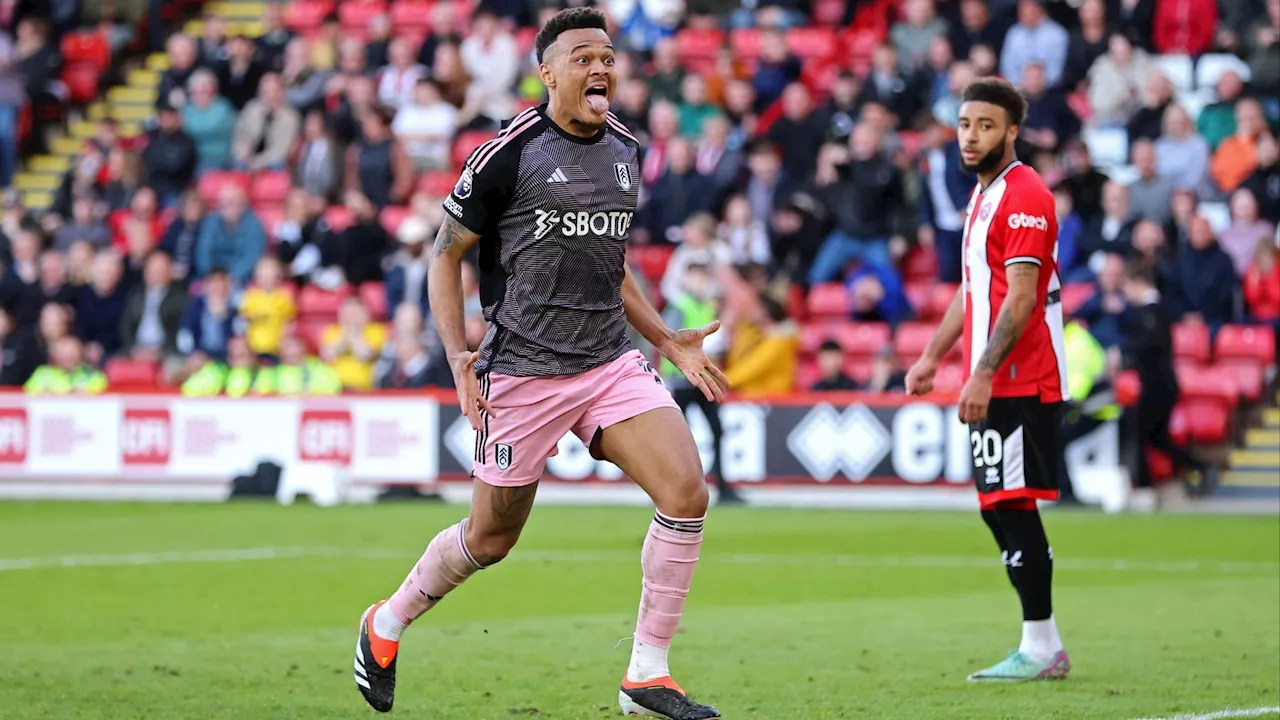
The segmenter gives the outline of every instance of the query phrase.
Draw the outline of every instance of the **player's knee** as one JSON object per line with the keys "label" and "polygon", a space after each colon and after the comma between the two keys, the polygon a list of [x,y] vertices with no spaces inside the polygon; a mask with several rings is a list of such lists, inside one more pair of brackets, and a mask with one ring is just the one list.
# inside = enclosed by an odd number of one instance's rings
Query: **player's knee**
{"label": "player's knee", "polygon": [[688,473],[688,476],[673,480],[668,490],[655,500],[658,511],[669,517],[680,518],[697,518],[705,515],[709,504],[709,495],[705,478],[699,474]]}
{"label": "player's knee", "polygon": [[484,528],[468,525],[465,541],[468,552],[479,565],[486,567],[493,565],[503,560],[515,546],[519,538],[519,532],[486,532]]}

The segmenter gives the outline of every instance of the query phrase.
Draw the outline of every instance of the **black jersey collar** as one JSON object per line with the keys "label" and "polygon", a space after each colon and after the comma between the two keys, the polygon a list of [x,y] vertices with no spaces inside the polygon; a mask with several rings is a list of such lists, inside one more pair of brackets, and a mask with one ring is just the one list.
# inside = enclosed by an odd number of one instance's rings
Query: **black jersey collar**
{"label": "black jersey collar", "polygon": [[584,137],[573,134],[569,132],[557,124],[547,113],[548,103],[543,103],[537,106],[537,111],[556,132],[566,139],[579,144],[588,145],[598,142],[604,137],[607,132],[607,121],[605,127],[601,128],[598,133],[591,137]]}

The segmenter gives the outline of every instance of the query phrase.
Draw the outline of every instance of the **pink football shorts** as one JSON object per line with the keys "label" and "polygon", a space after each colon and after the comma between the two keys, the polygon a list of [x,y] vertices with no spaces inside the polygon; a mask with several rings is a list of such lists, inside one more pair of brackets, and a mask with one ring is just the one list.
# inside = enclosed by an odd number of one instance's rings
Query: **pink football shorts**
{"label": "pink football shorts", "polygon": [[482,416],[483,424],[476,440],[476,455],[471,475],[491,485],[511,487],[527,485],[540,480],[547,458],[558,454],[557,443],[571,430],[589,447],[597,431],[658,408],[678,408],[652,364],[638,351],[632,350],[610,362],[576,375],[520,377],[489,373],[479,379],[480,388],[498,417]]}

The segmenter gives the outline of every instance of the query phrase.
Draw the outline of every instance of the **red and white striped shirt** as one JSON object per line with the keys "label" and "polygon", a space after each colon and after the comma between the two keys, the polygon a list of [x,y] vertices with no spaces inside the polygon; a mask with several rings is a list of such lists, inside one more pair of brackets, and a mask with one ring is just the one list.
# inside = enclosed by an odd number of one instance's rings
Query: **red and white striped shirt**
{"label": "red and white striped shirt", "polygon": [[1031,168],[1015,160],[983,191],[976,187],[971,196],[964,233],[964,352],[965,380],[976,369],[1008,291],[1006,267],[1019,263],[1031,263],[1040,267],[1036,303],[1023,334],[992,380],[992,397],[1038,397],[1045,403],[1068,399],[1064,344],[1064,323],[1057,260],[1057,225],[1053,195],[1041,177]]}

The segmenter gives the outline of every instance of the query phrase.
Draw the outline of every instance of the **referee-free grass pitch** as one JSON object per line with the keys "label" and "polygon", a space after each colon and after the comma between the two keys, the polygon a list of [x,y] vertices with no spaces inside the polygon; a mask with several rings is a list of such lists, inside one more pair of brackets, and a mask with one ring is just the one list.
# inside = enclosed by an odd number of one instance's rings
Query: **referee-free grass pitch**
{"label": "referee-free grass pitch", "polygon": [[[1275,517],[1109,516],[1088,512],[1050,511],[1045,520],[1056,553],[1056,615],[1076,669],[1065,683],[996,686],[966,684],[965,674],[996,661],[1019,642],[1019,610],[990,537],[976,513],[881,513],[801,510],[713,509],[685,623],[671,657],[676,677],[694,696],[715,703],[728,719],[1125,719],[1280,705],[1280,522]],[[313,720],[372,717],[350,678],[356,627],[362,609],[393,591],[433,533],[460,516],[461,508],[427,504],[283,508],[268,504],[182,505],[0,503],[0,719]],[[638,554],[650,515],[644,508],[537,508],[520,545],[506,563],[478,575],[406,633],[394,717],[428,720],[591,719],[615,717],[617,685],[628,657],[640,578]]]}

